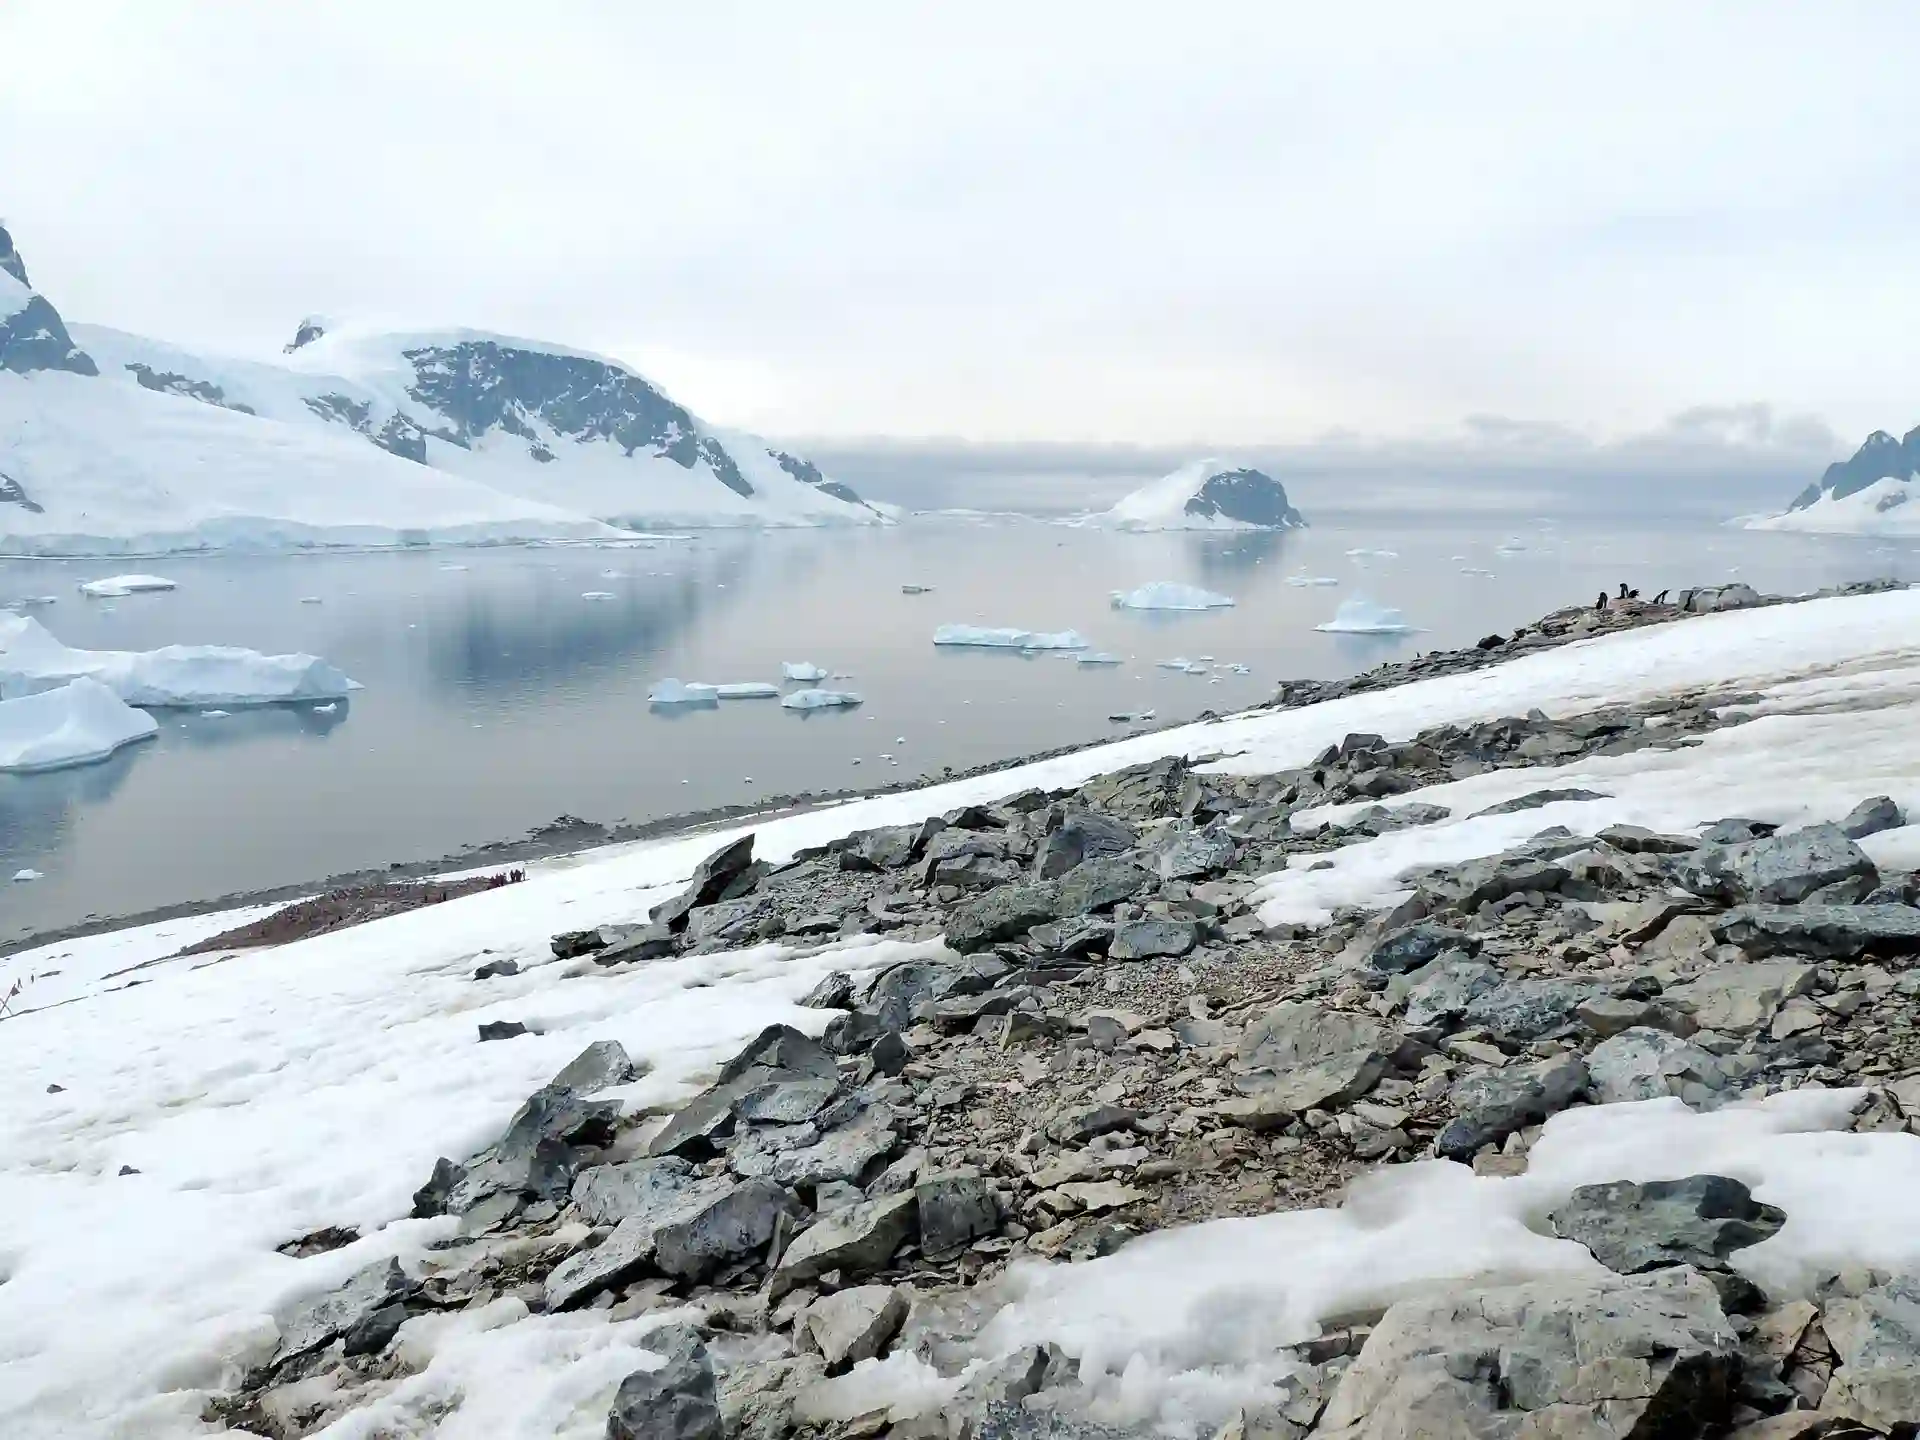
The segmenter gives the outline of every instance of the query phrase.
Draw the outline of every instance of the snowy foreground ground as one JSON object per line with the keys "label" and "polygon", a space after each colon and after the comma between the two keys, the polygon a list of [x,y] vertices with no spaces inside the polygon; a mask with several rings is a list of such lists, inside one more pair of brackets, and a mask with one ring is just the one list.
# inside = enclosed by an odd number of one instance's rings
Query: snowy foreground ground
{"label": "snowy foreground ground", "polygon": [[[642,1106],[676,1099],[766,1023],[819,1030],[831,1015],[793,1002],[831,969],[864,970],[939,947],[854,938],[805,954],[777,945],[566,980],[547,943],[556,931],[645,918],[724,837],[712,833],[556,861],[519,884],[274,950],[164,959],[246,916],[202,917],[55,945],[0,961],[0,991],[20,980],[0,1041],[0,1436],[170,1437],[200,1434],[204,1399],[271,1352],[289,1307],[383,1256],[413,1257],[455,1222],[404,1218],[436,1156],[468,1154],[495,1136],[520,1102],[593,1039],[614,1038],[655,1069],[615,1094]],[[1618,821],[1674,832],[1732,813],[1787,824],[1838,817],[1863,796],[1885,792],[1911,812],[1920,792],[1920,593],[1895,593],[1717,615],[1588,641],[1468,675],[1147,736],[1000,773],[755,826],[758,855],[773,860],[857,828],[908,821],[1032,786],[1060,787],[1160,754],[1220,754],[1220,769],[1266,772],[1302,763],[1352,730],[1401,739],[1434,724],[1543,710],[1560,715],[1712,684],[1761,692],[1759,720],[1708,734],[1699,746],[1488,774],[1398,799],[1448,804],[1459,818],[1348,845],[1326,870],[1292,869],[1265,882],[1263,917],[1311,922],[1338,904],[1388,905],[1406,867],[1494,853],[1552,823],[1586,831]],[[1919,1262],[1920,1137],[1845,1133],[1849,1094],[1796,1092],[1757,1106],[1696,1115],[1673,1100],[1572,1110],[1551,1121],[1525,1176],[1492,1179],[1442,1161],[1374,1173],[1345,1208],[1224,1221],[1145,1238],[1106,1260],[1022,1270],[991,1334],[1057,1342],[1149,1415],[1184,1393],[1249,1385],[1270,1345],[1311,1335],[1321,1320],[1443,1277],[1590,1271],[1587,1251],[1526,1225],[1577,1183],[1715,1171],[1738,1176],[1791,1217],[1779,1234],[1739,1258],[1768,1287],[1789,1290],[1819,1267]],[[419,1371],[325,1435],[516,1440],[600,1436],[615,1385],[652,1361],[643,1345],[660,1314],[611,1323],[601,1311],[535,1317],[510,1298],[477,1310],[410,1321],[401,1344]],[[831,1383],[820,1404],[852,1414],[935,1382],[903,1358]],[[1613,797],[1473,820],[1470,813],[1543,785],[1594,788]],[[324,1225],[359,1225],[365,1238],[334,1253],[289,1260],[273,1247]],[[1883,866],[1920,864],[1920,826],[1864,842]],[[540,1032],[505,1044],[476,1044],[476,1023],[520,1019]],[[475,986],[475,965],[510,956],[522,973]]]}

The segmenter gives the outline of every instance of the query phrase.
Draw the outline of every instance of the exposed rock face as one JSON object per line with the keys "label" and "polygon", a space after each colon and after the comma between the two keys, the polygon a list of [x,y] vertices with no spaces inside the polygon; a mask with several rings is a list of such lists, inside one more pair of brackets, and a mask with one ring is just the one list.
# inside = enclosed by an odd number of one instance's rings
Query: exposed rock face
{"label": "exposed rock face", "polygon": [[1300,528],[1307,522],[1291,505],[1281,483],[1260,471],[1248,468],[1218,471],[1209,476],[1185,505],[1186,514],[1204,518],[1218,517],[1246,524],[1270,528]]}
{"label": "exposed rock face", "polygon": [[143,362],[131,362],[125,367],[143,388],[176,395],[246,414],[256,414],[251,406],[228,399],[223,388],[215,383],[190,377],[176,372],[158,371]]}
{"label": "exposed rock face", "polygon": [[0,283],[0,371],[28,374],[38,371],[64,371],[85,376],[99,375],[98,367],[92,358],[74,344],[62,318],[51,303],[31,289],[26,267],[8,231],[0,226],[0,272],[8,278]]}
{"label": "exposed rock face", "polygon": [[1792,501],[1791,509],[1803,509],[1825,496],[1843,498],[1866,488],[1878,480],[1889,477],[1910,480],[1920,475],[1920,426],[1898,439],[1887,431],[1874,431],[1850,459],[1832,463],[1817,484],[1811,485]]}

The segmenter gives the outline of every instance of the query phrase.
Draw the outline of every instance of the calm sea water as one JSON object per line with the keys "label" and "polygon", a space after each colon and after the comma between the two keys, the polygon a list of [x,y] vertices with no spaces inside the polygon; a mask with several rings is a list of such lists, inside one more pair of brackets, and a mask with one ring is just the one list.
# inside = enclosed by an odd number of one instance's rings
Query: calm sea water
{"label": "calm sea water", "polygon": [[[187,559],[141,563],[179,581],[177,592],[97,603],[77,595],[78,582],[130,566],[0,560],[0,598],[53,593],[60,603],[35,613],[66,643],[96,649],[211,642],[324,655],[367,686],[331,715],[281,708],[219,716],[160,711],[161,736],[98,766],[36,777],[0,777],[0,877],[31,867],[45,879],[0,886],[0,942],[78,921],[394,862],[430,860],[473,844],[516,836],[564,812],[605,822],[640,821],[783,793],[872,785],[1122,733],[1109,714],[1150,708],[1164,721],[1265,699],[1278,679],[1332,676],[1513,626],[1626,581],[1644,590],[1740,578],[1770,591],[1915,571],[1915,546],[1745,533],[1684,520],[1638,528],[1545,519],[1464,525],[1370,515],[1274,536],[1115,535],[1040,522],[925,519],[882,532],[710,535],[647,549],[543,549]],[[648,709],[648,684],[663,675],[712,682],[777,680],[782,660],[809,660],[845,674],[867,702],[858,710],[800,715],[757,700],[675,715]],[[936,650],[929,636],[944,621],[1080,631],[1127,663],[1085,668],[1060,657]],[[1188,581],[1235,597],[1234,609],[1178,616],[1112,610],[1108,592],[1154,580]],[[1386,639],[1316,633],[1346,596],[1397,606],[1423,633]],[[1154,662],[1178,656],[1249,665],[1249,676],[1174,674]],[[1337,577],[1338,588],[1289,586],[1299,574]]]}

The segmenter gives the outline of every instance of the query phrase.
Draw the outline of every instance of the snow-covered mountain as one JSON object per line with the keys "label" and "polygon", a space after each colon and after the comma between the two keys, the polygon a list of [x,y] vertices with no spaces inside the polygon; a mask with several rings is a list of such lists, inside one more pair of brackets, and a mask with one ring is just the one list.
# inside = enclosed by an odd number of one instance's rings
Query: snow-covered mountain
{"label": "snow-covered mountain", "polygon": [[703,423],[638,374],[609,359],[548,344],[468,331],[385,334],[343,332],[316,318],[303,321],[284,354],[269,361],[219,358],[103,327],[65,324],[51,302],[31,289],[10,237],[0,228],[0,549],[15,553],[90,553],[198,548],[609,538],[638,526],[882,524],[892,517],[801,458]]}
{"label": "snow-covered mountain", "polygon": [[1899,438],[1886,431],[1874,431],[1851,458],[1831,464],[1820,479],[1797,495],[1785,513],[1746,518],[1744,528],[1817,533],[1871,535],[1909,535],[1920,533],[1920,511],[1909,511],[1908,502],[1913,497],[1912,482],[1920,476],[1920,426]]}
{"label": "snow-covered mountain", "polygon": [[1260,471],[1207,458],[1189,464],[1127,495],[1101,517],[1102,522],[1124,529],[1151,530],[1194,529],[1287,529],[1305,527],[1306,521],[1290,503],[1281,483]]}

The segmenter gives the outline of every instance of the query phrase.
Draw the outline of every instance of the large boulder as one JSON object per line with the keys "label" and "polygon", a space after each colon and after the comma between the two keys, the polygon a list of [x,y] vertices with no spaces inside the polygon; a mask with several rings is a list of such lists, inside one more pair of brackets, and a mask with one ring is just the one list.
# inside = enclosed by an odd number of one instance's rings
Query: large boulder
{"label": "large boulder", "polygon": [[1379,1024],[1365,1017],[1298,1002],[1283,1002],[1249,1025],[1242,1035],[1234,1067],[1245,1100],[1227,1102],[1226,1117],[1259,1127],[1277,1123],[1308,1110],[1347,1103],[1364,1095],[1380,1077],[1396,1045]]}
{"label": "large boulder", "polygon": [[523,1201],[563,1201],[584,1161],[581,1147],[602,1148],[612,1141],[622,1108],[618,1100],[590,1101],[574,1090],[549,1085],[534,1093],[517,1111],[499,1140],[462,1166],[442,1157],[426,1185],[415,1193],[413,1214],[419,1218],[442,1214],[468,1215],[490,1201],[503,1217]]}
{"label": "large boulder", "polygon": [[1662,995],[1663,1003],[1690,1016],[1700,1028],[1731,1034],[1749,1034],[1767,1025],[1786,1000],[1809,993],[1818,975],[1814,966],[1790,961],[1761,961],[1721,966],[1668,989]]}
{"label": "large boulder", "polygon": [[1831,892],[1831,887],[1842,886],[1858,891],[1843,898],[1858,900],[1871,891],[1879,878],[1872,860],[1837,825],[1823,824],[1734,844],[1707,846],[1673,863],[1674,879],[1691,893],[1732,904],[1794,904],[1820,892]]}
{"label": "large boulder", "polygon": [[1548,1118],[1584,1095],[1590,1085],[1587,1067],[1578,1055],[1566,1054],[1528,1064],[1512,1065],[1471,1074],[1454,1085],[1448,1097],[1456,1116],[1436,1139],[1435,1151],[1445,1159],[1469,1160],[1482,1146],[1502,1140],[1515,1131]]}
{"label": "large boulder", "polygon": [[734,881],[752,866],[753,834],[748,833],[726,844],[703,859],[695,869],[687,885],[679,895],[652,907],[650,918],[676,932],[685,928],[689,914],[696,908],[712,905],[724,899],[733,898],[728,892]]}
{"label": "large boulder", "polygon": [[1556,1235],[1585,1245],[1601,1263],[1621,1275],[1678,1265],[1716,1269],[1735,1251],[1771,1238],[1785,1223],[1785,1212],[1754,1199],[1745,1184],[1724,1176],[1696,1175],[1677,1180],[1640,1183],[1621,1181],[1577,1187],[1549,1216]]}
{"label": "large boulder", "polygon": [[1011,884],[998,887],[959,906],[948,917],[944,935],[948,947],[963,955],[986,949],[999,942],[1019,938],[1035,925],[1058,917],[1060,901],[1059,881],[1027,884]]}
{"label": "large boulder", "polygon": [[397,1260],[390,1258],[365,1266],[340,1287],[299,1304],[281,1327],[281,1338],[273,1356],[274,1364],[304,1355],[353,1330],[378,1313],[399,1303],[418,1288],[418,1284],[405,1274]]}
{"label": "large boulder", "polygon": [[725,1431],[717,1398],[714,1366],[697,1331],[686,1325],[671,1325],[641,1337],[644,1347],[665,1359],[659,1367],[630,1373],[620,1384],[606,1424],[606,1440],[721,1440]]}
{"label": "large boulder", "polygon": [[1482,1027],[1501,1039],[1516,1042],[1544,1039],[1574,1025],[1578,1009],[1598,991],[1592,983],[1554,978],[1534,978],[1507,982],[1472,999],[1461,1014],[1466,1025]]}
{"label": "large boulder", "polygon": [[1404,1300],[1390,1308],[1342,1378],[1315,1431],[1316,1440],[1652,1440],[1713,1434],[1730,1418],[1741,1370],[1738,1340],[1711,1284],[1692,1270],[1672,1269],[1642,1276],[1545,1280],[1517,1286],[1456,1291],[1442,1297]]}
{"label": "large boulder", "polygon": [[1709,1092],[1718,1091],[1726,1082],[1719,1060],[1699,1046],[1666,1031],[1646,1026],[1633,1026],[1600,1042],[1588,1055],[1586,1061],[1596,1099],[1605,1104],[1663,1098],[1673,1094],[1687,1099],[1690,1086]]}
{"label": "large boulder", "polygon": [[1056,879],[1087,860],[1123,854],[1134,847],[1137,838],[1134,830],[1122,820],[1093,811],[1075,808],[1066,812],[1060,824],[1041,841],[1034,861],[1034,875],[1041,879]]}
{"label": "large boulder", "polygon": [[1819,959],[1850,959],[1864,955],[1899,956],[1920,953],[1920,908],[1902,904],[1744,905],[1723,913],[1711,928],[1715,939],[1736,945],[1756,959],[1783,953]]}

